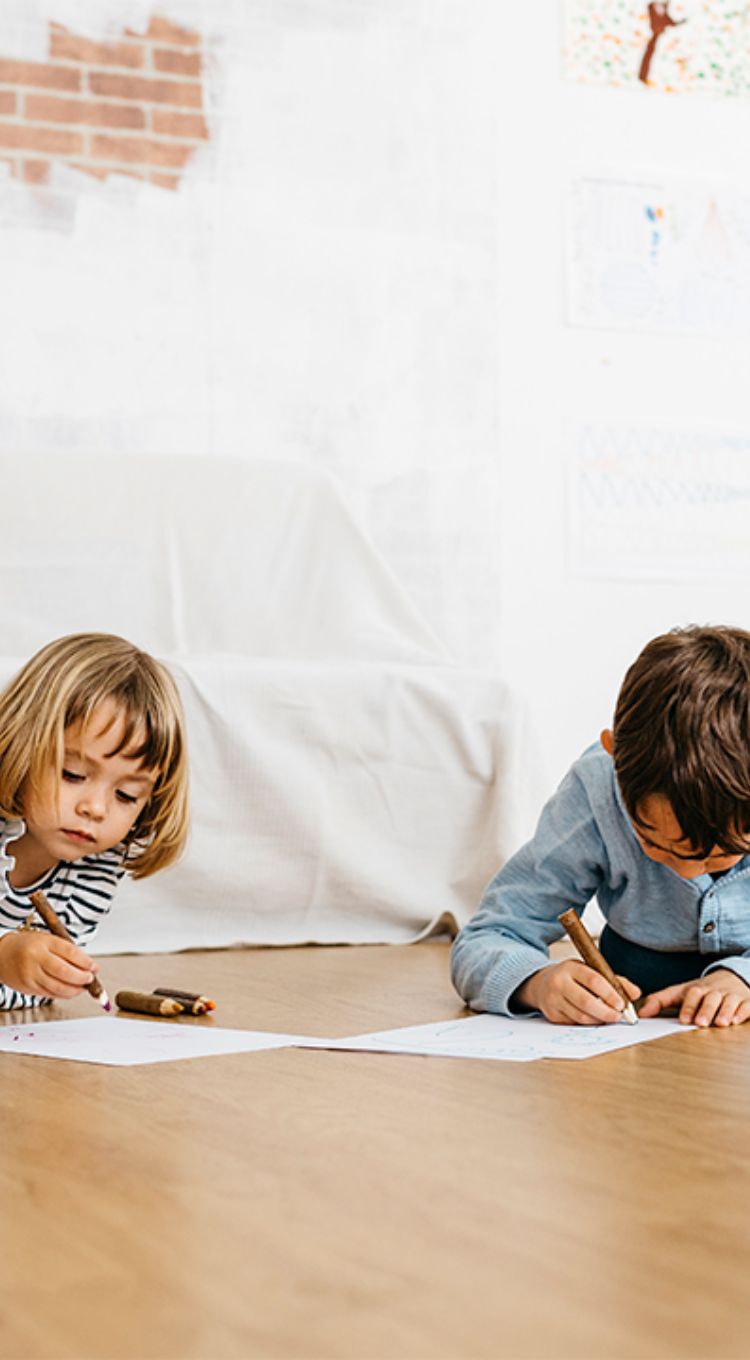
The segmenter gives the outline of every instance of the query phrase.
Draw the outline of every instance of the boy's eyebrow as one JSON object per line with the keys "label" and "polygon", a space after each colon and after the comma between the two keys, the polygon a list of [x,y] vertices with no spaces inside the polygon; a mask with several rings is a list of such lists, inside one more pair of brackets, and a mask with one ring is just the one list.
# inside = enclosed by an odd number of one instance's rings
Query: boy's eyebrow
{"label": "boy's eyebrow", "polygon": [[[686,861],[697,860],[709,860],[713,855],[703,856],[699,854],[683,854],[667,846],[662,845],[652,840],[641,831],[642,823],[635,823],[638,829],[642,839],[651,847],[664,851],[670,854],[675,858]],[[722,857],[724,853],[734,853],[732,852],[721,852]]]}
{"label": "boy's eyebrow", "polygon": [[704,859],[708,857],[694,854],[683,854],[667,846],[662,845],[652,840],[641,832],[641,836],[645,843],[652,847],[666,852],[679,859],[689,861],[687,860]]}

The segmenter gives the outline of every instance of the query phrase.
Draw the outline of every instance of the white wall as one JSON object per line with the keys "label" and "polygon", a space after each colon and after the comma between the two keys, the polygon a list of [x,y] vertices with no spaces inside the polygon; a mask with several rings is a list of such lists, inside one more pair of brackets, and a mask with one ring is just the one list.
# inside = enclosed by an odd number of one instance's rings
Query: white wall
{"label": "white wall", "polygon": [[[640,89],[614,90],[565,84],[560,75],[560,16],[556,1],[509,6],[490,0],[181,0],[159,10],[204,32],[213,55],[208,91],[212,138],[176,194],[122,179],[100,184],[61,168],[47,196],[0,181],[1,448],[69,451],[160,453],[185,452],[303,458],[334,472],[412,597],[459,660],[499,668],[526,696],[547,757],[550,784],[608,720],[622,671],[648,636],[693,619],[747,623],[745,571],[669,580],[586,579],[571,573],[566,506],[567,465],[581,424],[746,431],[747,339],[573,328],[565,322],[565,227],[568,187],[581,177],[744,184],[750,104]],[[0,52],[40,56],[49,18],[95,37],[144,23],[151,8],[140,0],[26,1],[0,14]]]}

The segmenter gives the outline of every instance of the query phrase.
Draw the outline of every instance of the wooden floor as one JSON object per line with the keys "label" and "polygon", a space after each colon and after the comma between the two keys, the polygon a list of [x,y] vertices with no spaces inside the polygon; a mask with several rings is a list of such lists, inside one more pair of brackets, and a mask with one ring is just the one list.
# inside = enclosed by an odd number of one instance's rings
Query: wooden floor
{"label": "wooden floor", "polygon": [[[0,1168],[2,1239],[0,1354],[5,1360],[255,1360],[423,1360],[507,1360],[745,1360],[750,1354],[750,1027],[724,1032],[691,1032],[583,1062],[498,1063],[290,1049],[122,1069],[0,1054],[3,1105]],[[446,1018],[461,1013],[448,981],[447,945],[429,943],[411,947],[259,950],[104,959],[101,973],[108,989],[182,985],[217,997],[216,1025],[337,1035]],[[51,1017],[99,1014],[89,996],[44,1013]]]}

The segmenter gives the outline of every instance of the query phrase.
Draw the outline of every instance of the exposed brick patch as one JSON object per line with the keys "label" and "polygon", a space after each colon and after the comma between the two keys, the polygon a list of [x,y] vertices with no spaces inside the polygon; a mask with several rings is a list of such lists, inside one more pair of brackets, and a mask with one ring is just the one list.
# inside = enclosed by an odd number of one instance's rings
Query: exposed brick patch
{"label": "exposed brick patch", "polygon": [[83,140],[80,135],[67,130],[31,127],[21,124],[7,123],[0,121],[0,146],[53,154],[70,155],[80,155],[83,151]]}
{"label": "exposed brick patch", "polygon": [[185,81],[157,79],[91,72],[88,77],[90,91],[95,94],[115,97],[136,102],[165,104],[179,107],[202,108],[202,87],[198,83]]}
{"label": "exposed brick patch", "polygon": [[193,152],[210,137],[204,115],[202,75],[205,65],[201,36],[154,14],[145,34],[126,29],[112,41],[98,42],[56,23],[50,23],[49,62],[26,62],[0,56],[0,159],[9,163],[15,176],[29,184],[42,185],[48,181],[52,164],[62,162],[101,179],[112,173],[129,175],[174,191]]}
{"label": "exposed brick patch", "polygon": [[168,49],[156,48],[153,53],[153,61],[156,70],[160,72],[195,77],[199,77],[201,72],[201,55],[195,52],[186,53]]}
{"label": "exposed brick patch", "polygon": [[115,137],[97,134],[91,137],[91,154],[94,159],[110,162],[123,162],[140,165],[155,165],[167,167],[183,167],[192,152],[192,146],[166,143],[144,138]]}
{"label": "exposed brick patch", "polygon": [[25,159],[22,163],[22,177],[26,183],[38,185],[47,183],[49,179],[50,168],[50,164],[48,160],[31,159]]}
{"label": "exposed brick patch", "polygon": [[80,63],[90,66],[114,66],[135,69],[142,69],[145,61],[145,51],[142,43],[125,42],[111,43],[97,43],[74,34],[57,24],[50,24],[50,58]]}
{"label": "exposed brick patch", "polygon": [[[152,16],[145,38],[151,41],[181,46],[197,46],[201,43],[199,35],[189,30],[181,28],[161,16]],[[140,35],[126,31],[128,37],[135,37]]]}
{"label": "exposed brick patch", "polygon": [[195,140],[208,139],[208,131],[205,121],[201,115],[154,109],[151,114],[152,130],[157,133],[161,133],[171,136]]}
{"label": "exposed brick patch", "polygon": [[61,124],[85,124],[93,127],[112,128],[144,129],[147,125],[145,111],[136,105],[108,103],[103,101],[93,101],[69,99],[52,96],[39,96],[27,95],[24,104],[25,117],[27,121]]}
{"label": "exposed brick patch", "polygon": [[78,91],[81,87],[81,75],[79,71],[68,67],[5,59],[0,59],[0,84],[73,91]]}

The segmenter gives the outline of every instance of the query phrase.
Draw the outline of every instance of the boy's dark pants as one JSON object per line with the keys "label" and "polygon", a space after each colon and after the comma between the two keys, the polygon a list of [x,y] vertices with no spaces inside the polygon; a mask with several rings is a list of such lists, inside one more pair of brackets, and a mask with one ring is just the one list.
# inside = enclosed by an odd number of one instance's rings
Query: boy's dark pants
{"label": "boy's dark pants", "polygon": [[681,982],[698,979],[710,958],[696,951],[664,952],[650,949],[628,941],[614,932],[609,925],[604,925],[599,941],[601,953],[616,973],[628,978],[639,987],[644,995]]}

